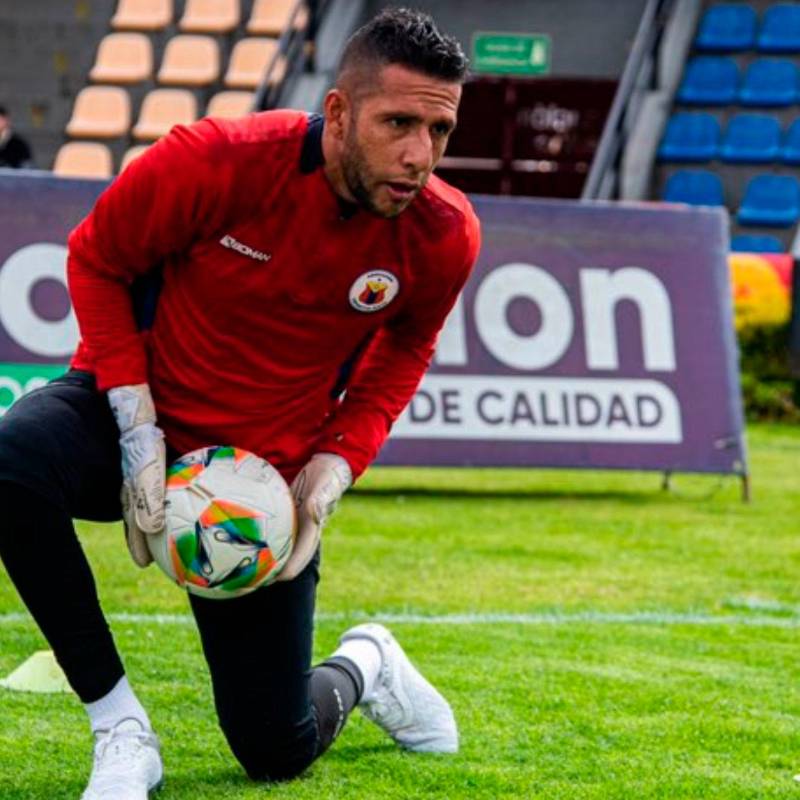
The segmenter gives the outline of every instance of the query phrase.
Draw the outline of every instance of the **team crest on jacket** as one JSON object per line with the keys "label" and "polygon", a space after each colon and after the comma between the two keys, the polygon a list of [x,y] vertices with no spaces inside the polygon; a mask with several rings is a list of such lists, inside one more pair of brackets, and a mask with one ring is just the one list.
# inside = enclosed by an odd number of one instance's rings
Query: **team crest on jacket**
{"label": "team crest on jacket", "polygon": [[385,270],[372,270],[359,276],[352,285],[349,293],[350,303],[356,310],[367,313],[376,312],[386,307],[395,297],[399,290],[399,282],[395,275]]}

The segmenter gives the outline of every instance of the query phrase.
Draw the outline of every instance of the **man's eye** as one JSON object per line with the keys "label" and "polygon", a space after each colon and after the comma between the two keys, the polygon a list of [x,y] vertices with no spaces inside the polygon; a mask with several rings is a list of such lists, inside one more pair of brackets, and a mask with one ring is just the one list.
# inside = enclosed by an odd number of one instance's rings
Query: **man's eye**
{"label": "man's eye", "polygon": [[396,128],[400,128],[407,127],[410,121],[408,117],[393,117],[395,118],[390,118],[389,123],[392,127]]}
{"label": "man's eye", "polygon": [[433,134],[439,137],[447,136],[451,130],[449,126],[445,124],[433,125]]}

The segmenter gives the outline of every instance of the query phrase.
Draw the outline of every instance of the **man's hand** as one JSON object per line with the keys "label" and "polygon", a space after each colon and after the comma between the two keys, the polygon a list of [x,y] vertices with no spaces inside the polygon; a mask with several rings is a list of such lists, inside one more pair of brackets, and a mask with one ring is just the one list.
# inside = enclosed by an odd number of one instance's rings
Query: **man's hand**
{"label": "man's hand", "polygon": [[145,567],[153,560],[144,535],[157,533],[164,529],[165,513],[166,452],[163,432],[156,425],[155,407],[147,383],[114,388],[108,391],[109,402],[120,430],[120,443],[123,481],[121,499],[128,546],[134,561],[139,567]]}
{"label": "man's hand", "polygon": [[297,510],[298,529],[293,551],[276,580],[281,581],[291,580],[301,572],[313,557],[319,542],[322,528],[343,494],[352,485],[352,472],[346,460],[339,455],[328,453],[320,453],[313,456],[293,482],[291,488]]}

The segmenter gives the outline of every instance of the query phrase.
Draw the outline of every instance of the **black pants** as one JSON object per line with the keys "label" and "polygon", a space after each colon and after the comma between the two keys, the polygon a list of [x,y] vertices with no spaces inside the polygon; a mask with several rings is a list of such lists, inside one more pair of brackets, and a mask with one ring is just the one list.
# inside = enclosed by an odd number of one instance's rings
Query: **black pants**
{"label": "black pants", "polygon": [[[0,506],[5,509],[0,530],[0,554],[17,589],[48,640],[72,687],[85,703],[104,697],[125,672],[99,604],[92,574],[74,531],[72,517],[104,522],[120,519],[120,457],[117,428],[104,394],[97,392],[91,375],[73,371],[20,399],[0,421]],[[252,778],[278,780],[296,776],[329,746],[361,692],[360,675],[352,663],[338,659],[311,670],[314,603],[319,575],[319,554],[294,581],[275,584],[239,598],[220,600],[189,597],[211,674],[218,720],[234,753]],[[47,559],[35,557],[45,551]]]}

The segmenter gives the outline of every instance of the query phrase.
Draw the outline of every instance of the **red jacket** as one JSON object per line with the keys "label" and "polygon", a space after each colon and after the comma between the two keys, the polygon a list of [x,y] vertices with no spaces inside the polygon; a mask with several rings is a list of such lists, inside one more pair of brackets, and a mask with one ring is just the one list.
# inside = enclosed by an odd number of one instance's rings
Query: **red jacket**
{"label": "red jacket", "polygon": [[[342,454],[357,477],[376,455],[394,421],[413,394],[431,358],[437,334],[468,276],[479,247],[479,223],[466,197],[434,176],[407,210],[389,220],[364,211],[346,213],[321,169],[320,125],[299,112],[274,110],[235,121],[204,120],[190,127],[178,127],[129,166],[100,197],[95,207],[69,237],[68,278],[82,337],[72,366],[95,373],[100,390],[148,381],[168,443],[181,452],[212,444],[232,444],[264,456],[290,479],[316,451]],[[164,277],[152,326],[146,334],[138,330],[131,299],[131,281],[160,266]]]}

